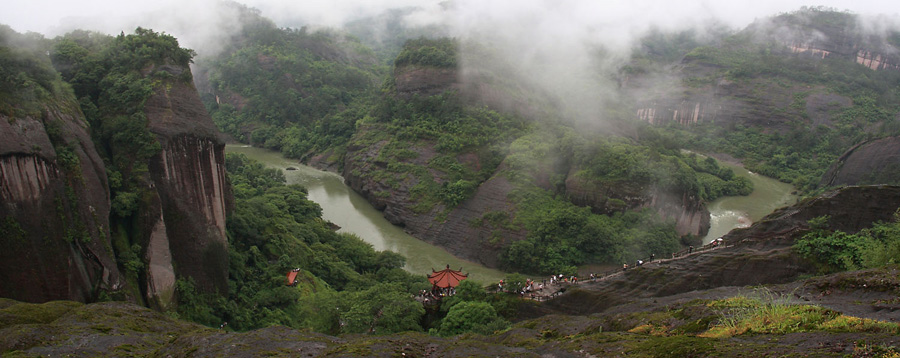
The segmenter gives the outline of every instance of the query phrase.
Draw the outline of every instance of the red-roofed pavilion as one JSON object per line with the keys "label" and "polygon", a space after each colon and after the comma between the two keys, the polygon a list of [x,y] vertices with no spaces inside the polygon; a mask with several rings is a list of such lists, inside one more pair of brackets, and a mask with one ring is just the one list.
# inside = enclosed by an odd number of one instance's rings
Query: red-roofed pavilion
{"label": "red-roofed pavilion", "polygon": [[449,264],[445,269],[440,271],[435,271],[432,269],[433,273],[428,276],[428,280],[437,288],[450,288],[458,286],[461,281],[466,279],[468,275],[461,272],[461,268],[459,271],[450,269]]}
{"label": "red-roofed pavilion", "polygon": [[286,284],[289,286],[293,286],[295,285],[299,282],[296,278],[299,272],[299,269],[294,269],[286,274],[286,279],[287,277]]}

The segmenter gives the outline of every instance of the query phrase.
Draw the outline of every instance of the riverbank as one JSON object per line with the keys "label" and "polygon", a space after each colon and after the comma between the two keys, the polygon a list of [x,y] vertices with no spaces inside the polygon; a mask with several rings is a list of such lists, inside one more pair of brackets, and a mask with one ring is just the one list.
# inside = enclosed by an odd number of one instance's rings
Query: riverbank
{"label": "riverbank", "polygon": [[[342,177],[336,173],[324,171],[301,164],[294,160],[286,158],[279,152],[238,144],[227,144],[225,151],[229,153],[242,153],[265,164],[267,167],[282,170],[289,184],[299,184],[307,188],[309,199],[319,204],[323,210],[323,218],[340,227],[339,232],[353,233],[380,251],[389,250],[400,254],[407,258],[405,270],[417,274],[430,274],[433,269],[439,270],[449,265],[455,269],[459,268],[468,273],[470,279],[483,284],[488,284],[500,281],[507,273],[455,257],[442,248],[420,240],[406,233],[403,229],[388,222],[383,215],[362,197],[345,185]],[[287,170],[290,166],[297,170]]]}
{"label": "riverbank", "polygon": [[796,203],[798,197],[793,194],[794,188],[789,184],[751,172],[744,168],[737,159],[724,154],[714,154],[710,155],[719,161],[720,166],[732,169],[737,176],[745,177],[753,183],[754,190],[749,196],[740,196],[722,197],[708,204],[707,208],[710,213],[710,229],[707,235],[702,239],[704,245],[713,240],[726,234],[734,229],[747,227],[779,208]]}

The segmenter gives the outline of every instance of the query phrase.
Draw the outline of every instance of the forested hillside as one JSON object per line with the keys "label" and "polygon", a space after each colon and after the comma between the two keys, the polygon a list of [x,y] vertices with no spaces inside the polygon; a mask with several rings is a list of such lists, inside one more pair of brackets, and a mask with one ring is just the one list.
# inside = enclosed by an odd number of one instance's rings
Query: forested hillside
{"label": "forested hillside", "polygon": [[[825,171],[846,151],[857,144],[868,140],[898,135],[897,114],[900,110],[898,58],[895,54],[900,34],[893,32],[871,32],[864,30],[859,16],[826,8],[805,8],[797,11],[757,21],[747,28],[732,34],[723,34],[712,45],[680,48],[672,59],[654,55],[653,38],[647,38],[633,65],[623,74],[628,82],[626,91],[638,99],[636,114],[640,119],[664,128],[680,138],[686,147],[706,153],[726,153],[742,160],[748,169],[792,184],[805,194],[816,192]],[[665,90],[657,87],[660,72],[674,79]],[[897,183],[893,179],[880,183]]]}
{"label": "forested hillside", "polygon": [[241,27],[225,50],[214,58],[202,58],[198,61],[200,89],[212,117],[222,131],[241,141],[280,151],[293,158],[303,158],[343,146],[354,132],[356,119],[363,115],[384,70],[377,60],[373,51],[349,35],[334,31],[277,28],[272,22],[253,11],[236,4],[221,4],[238,7],[243,11],[241,22],[235,25]]}
{"label": "forested hillside", "polygon": [[[638,296],[663,314],[615,314],[572,328],[536,321],[518,324],[507,336],[486,338],[501,351],[519,345],[515,331],[538,337],[546,351],[561,350],[560,331],[600,339],[605,330],[648,336],[637,344],[686,345],[702,341],[705,354],[716,352],[706,337],[740,335],[715,318],[748,307],[769,307],[770,302],[655,300],[659,297],[722,288],[735,285],[788,284],[804,275],[868,268],[874,271],[848,278],[850,290],[867,297],[877,318],[892,317],[896,303],[894,277],[898,246],[893,186],[832,191],[776,213],[753,228],[729,234],[725,249],[675,260],[673,253],[699,245],[710,224],[709,203],[720,197],[751,194],[753,186],[714,158],[737,160],[752,171],[793,184],[799,193],[812,197],[840,184],[898,184],[900,120],[900,33],[867,31],[856,14],[810,7],[760,20],[743,29],[713,28],[675,33],[651,31],[624,57],[598,49],[590,60],[616,66],[598,66],[581,78],[609,92],[579,107],[542,86],[498,48],[476,38],[452,38],[441,27],[386,26],[387,39],[366,30],[403,17],[404,10],[352,23],[347,29],[282,28],[243,5],[223,3],[242,14],[233,35],[218,54],[209,57],[181,47],[174,36],[144,28],[114,36],[78,30],[53,39],[0,28],[0,191],[4,204],[0,209],[0,295],[24,301],[128,301],[211,327],[242,331],[278,325],[330,334],[385,334],[418,330],[436,336],[504,331],[516,321],[548,313],[597,313]],[[457,287],[457,294],[427,311],[415,297],[431,286],[424,278],[403,270],[404,257],[388,251],[379,252],[353,234],[338,233],[301,186],[286,185],[283,174],[238,155],[224,155],[224,133],[233,140],[280,151],[310,165],[336,171],[395,225],[462,258],[511,272],[505,282],[518,290],[527,277],[575,273],[585,265],[616,265],[652,255],[674,259],[616,275],[544,305],[515,294],[491,293],[469,280]],[[805,331],[897,335],[897,326],[846,319],[836,311],[806,310],[816,315]],[[840,305],[826,282],[803,283],[804,295]],[[0,317],[0,328],[45,322],[12,309]],[[84,315],[81,305],[49,304],[57,318],[69,311]],[[345,350],[326,337],[335,354],[355,354],[357,340]],[[876,277],[885,288],[874,295],[866,285],[876,281]],[[790,334],[765,325],[766,335]],[[211,333],[207,330],[182,326],[183,332]],[[641,346],[633,351],[656,352],[658,347]],[[1,300],[2,310],[20,304]]]}
{"label": "forested hillside", "polygon": [[[3,142],[0,165],[3,200],[2,223],[3,260],[0,289],[2,296],[37,302],[52,300],[99,301],[129,301],[198,323],[243,331],[277,324],[329,333],[387,333],[436,328],[442,314],[423,321],[424,307],[413,296],[430,287],[424,277],[402,270],[405,258],[393,252],[378,252],[353,234],[337,234],[333,225],[322,219],[320,206],[307,199],[304,187],[284,185],[284,174],[241,156],[220,157],[223,147],[191,84],[191,50],[180,48],[174,37],[139,27],[134,34],[113,36],[77,31],[55,39],[29,38],[4,28],[2,33],[3,89]],[[494,314],[504,306],[508,315],[516,303],[507,301],[479,309]],[[286,273],[295,273],[295,282],[286,282]],[[39,222],[50,214],[53,224]],[[479,298],[477,285],[470,289]],[[228,179],[216,177],[228,171]]]}
{"label": "forested hillside", "polygon": [[[208,106],[222,129],[245,141],[275,149],[324,167],[341,168],[350,185],[368,197],[393,222],[404,225],[417,236],[445,247],[456,254],[491,265],[530,272],[572,272],[576,265],[592,262],[618,262],[653,253],[672,253],[704,233],[708,224],[705,203],[723,195],[743,195],[752,190],[749,183],[711,161],[686,154],[665,133],[621,116],[604,120],[622,123],[641,136],[626,137],[595,131],[584,131],[561,119],[559,105],[545,100],[527,103],[542,95],[529,85],[501,77],[488,68],[478,71],[477,82],[461,78],[460,42],[450,38],[409,40],[388,69],[359,59],[360,44],[337,33],[314,33],[263,26],[268,33],[246,24],[240,50],[216,61],[203,62],[211,82]],[[318,84],[344,92],[336,102],[328,93],[310,89]],[[327,98],[332,108],[285,108],[303,103],[318,103]],[[510,110],[509,102],[531,105],[532,110]],[[322,48],[329,48],[344,55],[325,56]],[[307,54],[304,60],[291,60],[290,53]],[[488,49],[482,49],[477,56],[497,56]],[[284,94],[298,94],[286,107]],[[340,79],[359,78],[358,87]],[[266,78],[254,84],[245,84],[247,78]],[[318,78],[324,73],[354,74]],[[483,197],[497,198],[481,203]],[[302,65],[309,60],[319,65]]]}

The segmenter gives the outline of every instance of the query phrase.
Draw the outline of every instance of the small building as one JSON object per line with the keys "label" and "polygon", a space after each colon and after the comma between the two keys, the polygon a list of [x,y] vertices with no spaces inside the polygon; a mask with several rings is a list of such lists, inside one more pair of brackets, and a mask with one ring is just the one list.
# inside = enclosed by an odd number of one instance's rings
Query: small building
{"label": "small building", "polygon": [[463,274],[461,270],[451,270],[448,264],[445,269],[440,271],[435,271],[432,268],[433,274],[428,275],[428,279],[433,285],[433,290],[448,289],[458,286],[461,281],[467,278],[468,274]]}
{"label": "small building", "polygon": [[290,271],[286,274],[286,285],[289,286],[295,286],[299,283],[299,279],[297,279],[300,270],[301,269],[297,268]]}

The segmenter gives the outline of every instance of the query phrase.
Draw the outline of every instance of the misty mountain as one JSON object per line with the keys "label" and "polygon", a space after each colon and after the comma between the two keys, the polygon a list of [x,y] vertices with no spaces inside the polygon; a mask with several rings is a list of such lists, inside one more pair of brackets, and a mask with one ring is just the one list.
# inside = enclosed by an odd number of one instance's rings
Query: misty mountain
{"label": "misty mountain", "polygon": [[[250,7],[225,1],[209,11],[233,20],[200,38],[216,38],[197,52],[182,47],[174,36],[144,28],[114,36],[79,30],[51,39],[0,28],[0,169],[2,184],[2,295],[25,301],[127,301],[209,326],[242,331],[278,325],[315,330],[328,336],[275,328],[233,336],[117,303],[32,305],[1,300],[0,330],[16,330],[0,346],[5,350],[69,346],[46,332],[68,331],[66,324],[99,327],[75,331],[86,341],[115,330],[152,339],[137,350],[161,355],[176,346],[189,350],[235,340],[258,343],[258,336],[294,337],[315,354],[374,354],[369,341],[337,335],[427,331],[378,340],[376,350],[399,352],[411,345],[443,350],[446,337],[462,332],[503,333],[459,339],[474,351],[487,345],[498,354],[515,354],[525,345],[540,346],[541,352],[629,352],[713,355],[731,353],[747,341],[722,333],[721,317],[739,317],[739,308],[751,306],[734,286],[771,285],[777,293],[827,305],[798,330],[815,341],[774,346],[762,341],[798,331],[764,331],[752,351],[797,352],[798,347],[821,351],[830,331],[844,332],[836,351],[847,353],[864,339],[877,338],[881,346],[896,343],[897,325],[857,318],[895,319],[897,228],[892,219],[898,181],[896,143],[900,130],[900,32],[855,14],[817,6],[771,16],[736,30],[720,23],[692,27],[650,26],[619,35],[601,22],[585,31],[585,17],[561,22],[556,13],[522,19],[514,14],[540,7],[530,2],[507,13],[486,13],[487,22],[452,16],[492,6],[450,1],[438,7],[439,22],[411,21],[431,9],[408,7],[354,19],[346,28],[282,27]],[[808,199],[772,214],[752,228],[730,232],[722,249],[615,274],[544,303],[522,300],[518,294],[490,293],[468,281],[441,309],[426,310],[414,297],[430,287],[424,278],[403,271],[403,256],[377,251],[354,235],[335,232],[301,186],[284,185],[284,176],[244,157],[223,155],[226,139],[277,150],[304,163],[337,172],[395,225],[460,257],[511,272],[575,275],[583,265],[611,265],[698,248],[710,224],[709,202],[721,197],[751,194],[753,185],[713,158],[731,158],[753,171],[791,184]],[[145,317],[144,324],[101,327],[96,317]],[[41,339],[27,338],[20,325],[29,323]],[[710,342],[713,334],[724,334],[722,350]],[[882,184],[875,187],[831,188],[847,184]],[[808,275],[853,271],[809,280]],[[638,341],[615,338],[635,334]]]}

